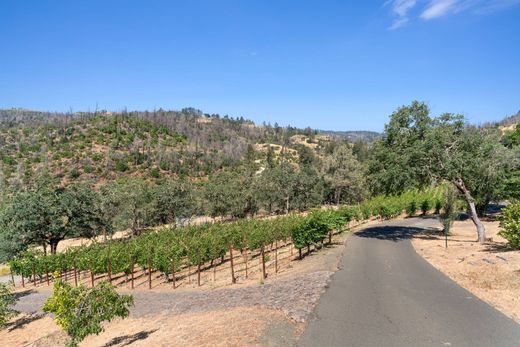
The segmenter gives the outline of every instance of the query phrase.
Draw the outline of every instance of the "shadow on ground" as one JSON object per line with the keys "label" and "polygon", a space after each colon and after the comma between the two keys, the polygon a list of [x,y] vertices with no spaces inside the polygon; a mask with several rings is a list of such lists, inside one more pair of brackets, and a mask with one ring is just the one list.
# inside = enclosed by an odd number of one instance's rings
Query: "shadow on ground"
{"label": "shadow on ground", "polygon": [[104,347],[117,346],[125,346],[130,345],[135,342],[141,340],[143,340],[147,338],[153,333],[159,329],[153,329],[155,330],[146,331],[142,331],[138,333],[131,335],[126,335],[114,338],[111,341],[104,345]]}
{"label": "shadow on ground", "polygon": [[42,318],[46,315],[44,314],[33,314],[28,316],[20,318],[12,322],[7,323],[5,327],[6,327],[8,332],[10,332],[14,330],[22,328],[26,325],[32,322]]}
{"label": "shadow on ground", "polygon": [[31,289],[30,289],[22,291],[13,293],[13,297],[14,296],[16,300],[18,300],[23,297],[30,295],[37,292]]}
{"label": "shadow on ground", "polygon": [[[415,227],[395,226],[378,226],[374,227],[371,227],[355,233],[354,234],[359,237],[370,238],[374,238],[382,240],[397,242],[409,239],[413,236],[417,238],[430,239],[436,239],[435,235],[440,235],[439,234],[439,230],[434,228],[419,228]],[[429,235],[430,233],[434,235]]]}

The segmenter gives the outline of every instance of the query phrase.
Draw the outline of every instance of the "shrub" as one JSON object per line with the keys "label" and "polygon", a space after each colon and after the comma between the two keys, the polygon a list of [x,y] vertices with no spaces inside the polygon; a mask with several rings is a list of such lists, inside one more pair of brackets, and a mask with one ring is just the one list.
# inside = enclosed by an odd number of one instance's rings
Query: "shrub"
{"label": "shrub", "polygon": [[120,172],[124,172],[128,170],[129,169],[128,165],[125,161],[121,160],[118,160],[116,164],[116,170]]}
{"label": "shrub", "polygon": [[76,346],[87,336],[93,334],[98,334],[104,330],[100,323],[106,321],[110,321],[116,317],[126,318],[129,314],[129,309],[133,304],[133,296],[118,294],[113,286],[107,282],[103,281],[93,288],[88,288],[83,285],[75,288],[66,282],[59,280],[55,280],[54,285],[54,291],[52,295],[46,302],[43,308],[43,312],[49,312],[54,314],[56,323],[66,332],[70,339],[67,346]]}
{"label": "shrub", "polygon": [[426,215],[429,210],[430,210],[431,206],[430,200],[427,197],[426,199],[422,201],[421,206],[422,216]]}
{"label": "shrub", "polygon": [[16,302],[16,298],[12,292],[11,288],[10,288],[9,284],[0,282],[0,328],[4,326],[8,320],[17,315],[18,312],[14,310],[14,307]]}
{"label": "shrub", "polygon": [[410,216],[416,215],[415,214],[417,210],[417,204],[415,200],[411,200],[407,207],[407,214]]}
{"label": "shrub", "polygon": [[520,249],[520,203],[518,202],[510,205],[503,209],[502,212],[501,222],[500,225],[502,229],[498,234],[506,239],[507,239],[510,245],[515,248]]}

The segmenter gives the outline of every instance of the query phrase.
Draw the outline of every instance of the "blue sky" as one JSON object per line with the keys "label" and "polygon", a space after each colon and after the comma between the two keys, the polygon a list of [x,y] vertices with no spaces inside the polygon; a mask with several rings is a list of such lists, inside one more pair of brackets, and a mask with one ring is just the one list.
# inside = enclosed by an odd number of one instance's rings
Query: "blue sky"
{"label": "blue sky", "polygon": [[295,1],[284,0],[268,1],[143,1],[21,1],[1,0],[0,5],[0,108],[21,107],[45,110],[92,110],[97,106],[110,110],[196,107],[206,112],[243,116],[257,121],[336,130],[381,130],[393,110],[415,99],[426,101],[435,115],[444,112],[462,113],[473,123],[499,119],[520,110],[520,0],[471,0]]}

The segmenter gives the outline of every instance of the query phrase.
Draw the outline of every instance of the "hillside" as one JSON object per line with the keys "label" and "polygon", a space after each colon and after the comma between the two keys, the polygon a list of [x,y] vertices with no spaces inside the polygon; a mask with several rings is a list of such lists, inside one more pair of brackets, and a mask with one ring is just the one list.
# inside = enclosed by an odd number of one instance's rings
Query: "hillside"
{"label": "hillside", "polygon": [[281,156],[294,163],[298,161],[298,148],[302,146],[309,148],[319,156],[341,142],[344,136],[329,136],[310,129],[302,129],[264,125],[258,126],[249,120],[225,116],[204,114],[196,109],[184,109],[180,111],[128,112],[113,113],[105,111],[81,113],[55,113],[34,111],[22,109],[0,110],[0,150],[2,183],[17,188],[31,183],[35,175],[45,170],[65,185],[71,182],[88,180],[101,183],[123,176],[136,176],[151,179],[163,177],[188,177],[201,180],[214,172],[238,165],[248,156],[253,156],[257,163],[265,162],[269,151],[277,159]]}

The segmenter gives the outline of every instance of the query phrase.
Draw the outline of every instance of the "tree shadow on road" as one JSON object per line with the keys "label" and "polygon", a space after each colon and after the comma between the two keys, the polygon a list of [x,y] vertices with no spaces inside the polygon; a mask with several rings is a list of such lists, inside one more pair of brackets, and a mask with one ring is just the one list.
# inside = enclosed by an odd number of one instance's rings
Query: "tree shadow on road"
{"label": "tree shadow on road", "polygon": [[391,241],[396,242],[409,239],[413,237],[417,238],[428,239],[433,239],[437,238],[433,235],[428,235],[428,233],[439,233],[438,229],[434,228],[419,228],[415,227],[395,226],[376,226],[374,227],[370,227],[358,232],[354,233],[357,236],[367,238],[374,238],[382,240]]}
{"label": "tree shadow on road", "polygon": [[20,300],[19,299],[32,294],[37,292],[32,289],[27,289],[22,291],[13,293],[13,297],[14,296],[16,300]]}

